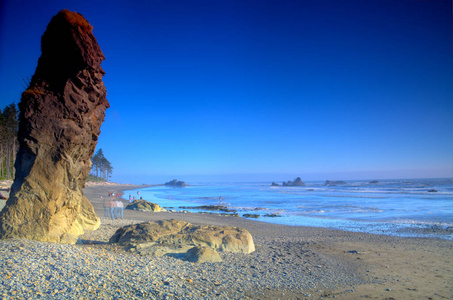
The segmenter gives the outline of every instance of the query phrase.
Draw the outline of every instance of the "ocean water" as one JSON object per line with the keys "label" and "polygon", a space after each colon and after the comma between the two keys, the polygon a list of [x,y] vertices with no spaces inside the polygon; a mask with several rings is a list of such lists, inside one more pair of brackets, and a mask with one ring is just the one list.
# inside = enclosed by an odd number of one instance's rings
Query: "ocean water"
{"label": "ocean water", "polygon": [[[335,185],[325,185],[325,182],[307,182],[303,187],[272,187],[269,182],[261,183],[198,183],[182,188],[159,186],[142,189],[139,194],[145,200],[156,203],[165,208],[179,211],[184,210],[196,213],[202,211],[195,207],[203,205],[223,205],[242,214],[259,214],[257,221],[289,225],[322,227],[361,232],[413,237],[436,237],[453,240],[453,179],[409,179],[407,180],[349,181]],[[125,198],[129,199],[129,194],[137,197],[138,190],[125,191]],[[274,214],[279,217],[265,216]],[[181,206],[192,207],[182,209]],[[222,203],[218,202],[221,195]]]}

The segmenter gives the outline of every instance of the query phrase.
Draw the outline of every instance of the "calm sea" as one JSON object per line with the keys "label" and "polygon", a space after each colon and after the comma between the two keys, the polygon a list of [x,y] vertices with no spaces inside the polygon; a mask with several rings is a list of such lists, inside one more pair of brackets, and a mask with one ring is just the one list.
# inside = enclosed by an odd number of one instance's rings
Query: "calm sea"
{"label": "calm sea", "polygon": [[[193,184],[184,188],[175,188],[162,186],[152,187],[140,190],[140,196],[148,201],[156,203],[168,209],[196,212],[204,211],[194,207],[205,205],[218,205],[220,195],[222,199],[222,204],[242,215],[247,214],[259,215],[258,221],[281,224],[323,227],[362,232],[403,236],[434,237],[453,240],[453,179],[410,179],[408,180],[352,181],[348,181],[334,185],[327,185],[323,182],[308,182],[302,187],[274,187],[267,183],[205,183]],[[125,191],[125,198],[129,199],[129,195],[138,197],[137,190]],[[181,205],[192,209],[180,209]],[[269,217],[275,214],[279,217]]]}

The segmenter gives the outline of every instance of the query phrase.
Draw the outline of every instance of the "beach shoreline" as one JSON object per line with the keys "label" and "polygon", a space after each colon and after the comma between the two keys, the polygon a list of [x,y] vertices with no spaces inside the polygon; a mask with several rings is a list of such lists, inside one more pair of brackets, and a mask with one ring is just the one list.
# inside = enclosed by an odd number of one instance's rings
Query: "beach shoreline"
{"label": "beach shoreline", "polygon": [[[254,218],[258,221],[286,225],[332,228],[349,231],[410,237],[438,237],[453,241],[453,205],[451,201],[453,194],[450,181],[445,179],[433,179],[403,180],[382,180],[377,183],[366,181],[348,181],[340,186],[325,185],[321,182],[308,183],[302,187],[275,187],[263,182],[225,183],[212,183],[196,184],[189,188],[177,189],[160,186],[142,189],[140,195],[148,201],[156,203],[167,210],[178,211],[186,210],[195,213],[210,213],[217,211],[239,215],[246,218]],[[136,195],[137,190],[131,190],[128,194]]]}
{"label": "beach shoreline", "polygon": [[[453,246],[451,241],[432,238],[408,238],[352,232],[313,227],[279,225],[235,217],[210,214],[163,212],[156,213],[124,210],[124,220],[110,220],[103,217],[103,199],[110,192],[117,193],[147,187],[142,185],[100,184],[85,187],[84,193],[101,219],[101,227],[95,231],[88,231],[80,237],[82,243],[78,245],[64,245],[14,239],[10,240],[0,240],[0,251],[2,256],[0,276],[7,279],[2,281],[3,298],[25,297],[35,299],[39,293],[45,298],[97,297],[143,299],[238,299],[242,298],[261,299],[317,299],[324,298],[349,299],[363,298],[374,299],[450,299],[453,294],[452,266]],[[141,256],[127,252],[121,246],[107,243],[110,236],[121,226],[147,221],[179,219],[193,224],[235,226],[247,229],[255,239],[256,251],[248,255],[225,253],[220,253],[223,263],[194,264],[171,257],[155,257]],[[79,290],[67,286],[68,275],[85,284]],[[52,270],[49,266],[53,261],[53,273],[61,267],[57,259],[64,261],[60,278],[52,274]],[[30,253],[43,259],[30,261]],[[44,277],[35,276],[34,272],[40,272]]]}
{"label": "beach shoreline", "polygon": [[[270,244],[283,240],[296,252],[298,243],[308,243],[311,251],[334,260],[340,260],[348,262],[348,267],[356,271],[356,276],[365,281],[362,283],[331,290],[326,294],[349,299],[362,296],[375,297],[379,299],[394,297],[396,299],[405,298],[442,297],[437,295],[443,295],[448,298],[453,296],[452,285],[451,259],[453,252],[453,242],[434,238],[408,238],[352,232],[314,227],[279,225],[241,218],[209,214],[162,212],[157,213],[141,212],[125,210],[125,218],[140,221],[171,219],[179,219],[193,224],[210,225],[235,226],[247,229],[257,241],[264,239]],[[322,296],[326,291],[318,292],[293,291],[293,297],[301,297],[310,293],[312,298]],[[121,191],[139,189],[141,186],[117,186]],[[96,203],[93,196],[89,190],[87,198]],[[433,260],[433,263],[424,262],[425,258]],[[423,254],[433,252],[432,258]],[[289,255],[289,261],[294,261],[293,255]],[[440,278],[444,279],[446,284],[442,287],[442,282]],[[96,210],[99,216],[102,211]],[[289,297],[289,290],[285,295]]]}

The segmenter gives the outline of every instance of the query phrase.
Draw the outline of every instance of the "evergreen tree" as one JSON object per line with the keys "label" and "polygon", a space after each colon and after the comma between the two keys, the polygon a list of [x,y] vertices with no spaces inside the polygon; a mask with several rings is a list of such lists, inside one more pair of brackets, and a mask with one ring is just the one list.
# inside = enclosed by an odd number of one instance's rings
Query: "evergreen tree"
{"label": "evergreen tree", "polygon": [[14,164],[16,157],[18,149],[18,142],[17,138],[18,130],[18,111],[14,102],[4,108],[2,112],[0,109],[0,178],[7,179],[12,179],[14,176]]}
{"label": "evergreen tree", "polygon": [[103,177],[106,181],[108,181],[111,175],[113,168],[111,165],[111,163],[104,157],[101,162],[102,169],[101,169]]}
{"label": "evergreen tree", "polygon": [[108,181],[113,171],[113,168],[111,164],[108,160],[104,155],[102,149],[99,149],[93,157],[92,160],[92,175],[96,176],[97,179],[103,179],[106,181]]}

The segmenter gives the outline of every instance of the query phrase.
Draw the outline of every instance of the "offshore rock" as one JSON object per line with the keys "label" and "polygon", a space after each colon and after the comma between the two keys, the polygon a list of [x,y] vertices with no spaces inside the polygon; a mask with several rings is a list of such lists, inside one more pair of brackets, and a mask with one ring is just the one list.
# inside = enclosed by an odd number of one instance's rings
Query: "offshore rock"
{"label": "offshore rock", "polygon": [[187,184],[183,181],[179,181],[176,179],[173,180],[168,182],[167,182],[163,185],[167,186],[178,187],[185,187],[186,185]]}
{"label": "offshore rock", "polygon": [[[293,181],[282,182],[282,186],[288,187],[301,186],[305,186],[305,183],[300,179],[302,178],[298,177]],[[272,182],[271,186],[281,186],[278,183]]]}
{"label": "offshore rock", "polygon": [[137,252],[142,255],[154,255],[158,256],[167,255],[178,256],[178,254],[184,254],[186,258],[190,257],[195,261],[199,260],[195,258],[205,252],[207,256],[213,259],[217,256],[211,251],[199,250],[191,250],[198,253],[186,253],[191,249],[195,247],[205,247],[213,250],[247,254],[255,251],[255,248],[252,236],[247,230],[235,227],[212,226],[204,225],[195,225],[179,220],[164,220],[160,221],[152,221],[133,225],[125,226],[117,230],[115,234],[110,238],[110,243],[119,243],[129,247],[129,250]]}
{"label": "offshore rock", "polygon": [[104,56],[92,32],[92,27],[84,17],[78,13],[61,10],[50,22],[41,40],[42,55],[39,59],[37,68],[31,80],[29,88],[23,92],[20,104],[19,129],[19,140],[20,146],[15,165],[16,173],[10,196],[0,215],[0,238],[14,237],[61,243],[75,243],[85,229],[94,230],[101,224],[91,204],[83,194],[83,190],[91,165],[90,159],[94,152],[105,115],[105,111],[109,106],[102,78],[105,73],[101,67]]}
{"label": "offshore rock", "polygon": [[325,182],[325,186],[334,186],[348,184],[344,181],[338,180],[339,181],[334,181],[326,180]]}
{"label": "offshore rock", "polygon": [[204,210],[215,211],[232,212],[236,212],[236,210],[231,209],[226,206],[220,205],[203,205],[201,206],[181,206],[178,208],[183,209],[193,209]]}

